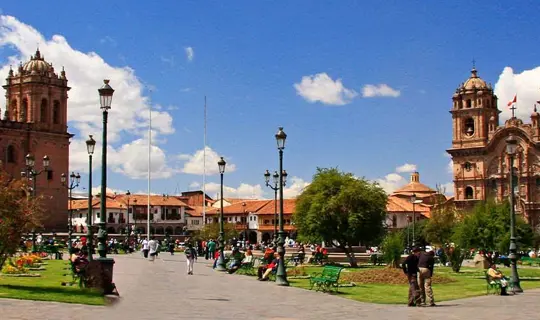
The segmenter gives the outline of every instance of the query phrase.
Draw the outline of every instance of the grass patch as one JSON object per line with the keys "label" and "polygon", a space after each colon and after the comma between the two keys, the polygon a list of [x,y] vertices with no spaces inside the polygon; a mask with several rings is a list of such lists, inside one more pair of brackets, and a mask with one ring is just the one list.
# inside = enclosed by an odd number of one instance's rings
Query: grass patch
{"label": "grass patch", "polygon": [[[472,268],[462,268],[462,272],[458,273],[452,272],[451,268],[445,267],[435,267],[435,275],[441,275],[440,279],[451,278],[453,281],[446,283],[437,283],[435,278],[433,285],[434,296],[436,301],[444,301],[484,295],[486,294],[486,283],[483,270]],[[408,284],[393,284],[373,283],[373,281],[368,281],[372,283],[357,282],[355,287],[340,287],[338,295],[347,298],[358,301],[382,304],[404,304],[407,302],[408,288]],[[518,268],[521,281],[521,287],[525,290],[529,289],[540,288],[540,268]],[[366,273],[366,276],[374,271],[369,270],[379,269],[380,270],[386,267],[371,267],[349,268],[345,268],[342,272],[342,279],[362,279],[364,275],[355,275],[358,273]],[[309,289],[309,279],[290,279],[290,284],[295,287]],[[306,267],[306,273],[309,274],[322,271],[322,267],[313,266],[315,267]],[[510,268],[501,268],[503,274],[510,276]]]}
{"label": "grass patch", "polygon": [[[39,278],[7,277],[0,275],[0,298],[7,298],[27,300],[52,301],[68,303],[73,303],[93,305],[104,305],[105,301],[102,295],[98,292],[87,289],[81,289],[77,286],[70,287],[62,286],[61,283],[71,281],[70,271],[64,269],[69,266],[66,261],[60,260],[51,260],[47,262],[46,270],[40,271],[31,271],[42,275]],[[64,276],[64,274],[69,274],[69,276]]]}

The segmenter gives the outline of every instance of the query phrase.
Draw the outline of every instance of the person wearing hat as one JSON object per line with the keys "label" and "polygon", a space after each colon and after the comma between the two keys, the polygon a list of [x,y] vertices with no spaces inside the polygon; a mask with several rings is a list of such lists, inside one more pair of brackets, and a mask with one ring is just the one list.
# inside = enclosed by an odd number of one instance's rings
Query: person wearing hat
{"label": "person wearing hat", "polygon": [[402,264],[403,271],[407,277],[409,282],[408,305],[410,307],[417,306],[421,306],[421,301],[419,292],[419,288],[417,280],[418,270],[419,272],[418,265],[420,252],[421,252],[419,248],[415,247],[409,255]]}

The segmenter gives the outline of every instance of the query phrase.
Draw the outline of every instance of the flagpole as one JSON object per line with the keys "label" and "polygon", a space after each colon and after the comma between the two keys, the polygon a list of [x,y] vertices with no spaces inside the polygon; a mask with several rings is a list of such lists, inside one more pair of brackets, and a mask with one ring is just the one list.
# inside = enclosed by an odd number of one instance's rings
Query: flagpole
{"label": "flagpole", "polygon": [[207,114],[206,95],[204,98],[204,122],[203,153],[203,227],[206,223],[206,198],[205,200],[206,194],[206,148],[207,142],[206,138],[207,132],[207,126],[206,124]]}
{"label": "flagpole", "polygon": [[152,123],[151,119],[152,115],[151,108],[151,104],[149,104],[149,118],[148,139],[149,139],[148,146],[148,185],[147,206],[147,239],[150,240],[150,202],[151,182],[151,148],[152,144],[151,139],[152,129]]}

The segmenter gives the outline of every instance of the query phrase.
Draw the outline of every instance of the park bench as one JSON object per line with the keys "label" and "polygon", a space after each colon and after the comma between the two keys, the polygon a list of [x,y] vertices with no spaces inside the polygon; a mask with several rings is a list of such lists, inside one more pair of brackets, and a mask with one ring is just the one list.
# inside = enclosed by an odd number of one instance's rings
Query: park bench
{"label": "park bench", "polygon": [[78,270],[77,269],[74,263],[73,263],[70,258],[69,262],[72,275],[73,282],[78,281],[79,285],[80,288],[86,287],[86,272],[85,268]]}
{"label": "park bench", "polygon": [[237,273],[241,274],[250,275],[256,275],[256,265],[260,260],[253,258],[251,262],[249,263],[243,263],[237,271]]}
{"label": "park bench", "polygon": [[533,265],[540,266],[540,258],[536,258],[526,257],[525,256],[521,258],[520,261],[522,265],[526,265],[533,266]]}
{"label": "park bench", "polygon": [[60,251],[58,246],[54,245],[46,245],[42,246],[40,251],[47,253],[47,254],[51,260],[53,259],[53,255],[54,255],[54,259],[61,260],[63,255],[64,254]]}
{"label": "park bench", "polygon": [[[501,294],[502,286],[500,280],[495,279],[491,279],[486,270],[485,274],[485,278],[487,283],[486,292],[486,294],[489,295],[491,291],[494,294],[499,295]],[[508,282],[507,293],[511,291],[514,295],[515,293],[515,289],[513,283],[511,279],[506,281]]]}
{"label": "park bench", "polygon": [[310,276],[310,290],[312,290],[315,286],[317,291],[321,290],[325,292],[327,291],[331,291],[332,288],[336,288],[337,293],[339,289],[339,278],[343,267],[336,266],[326,265],[323,269],[322,273],[315,273]]}

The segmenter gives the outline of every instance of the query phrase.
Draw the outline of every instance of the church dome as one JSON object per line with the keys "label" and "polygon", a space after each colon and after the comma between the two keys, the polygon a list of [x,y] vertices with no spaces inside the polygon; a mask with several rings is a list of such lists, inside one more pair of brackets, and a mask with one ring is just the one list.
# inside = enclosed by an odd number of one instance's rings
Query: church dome
{"label": "church dome", "polygon": [[482,78],[478,77],[476,68],[473,67],[470,78],[463,84],[463,88],[466,90],[483,89],[488,89],[488,85],[486,83]]}
{"label": "church dome", "polygon": [[38,73],[46,73],[53,70],[53,69],[52,65],[45,61],[43,56],[42,58],[41,54],[38,48],[35,55],[31,57],[30,61],[26,62],[23,66],[22,68],[24,72],[31,73],[33,72]]}

